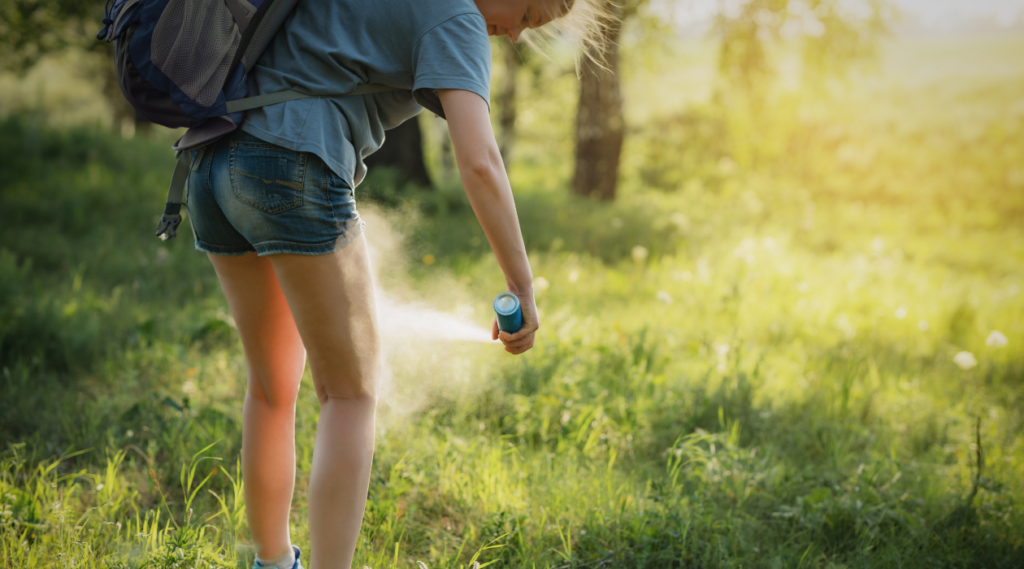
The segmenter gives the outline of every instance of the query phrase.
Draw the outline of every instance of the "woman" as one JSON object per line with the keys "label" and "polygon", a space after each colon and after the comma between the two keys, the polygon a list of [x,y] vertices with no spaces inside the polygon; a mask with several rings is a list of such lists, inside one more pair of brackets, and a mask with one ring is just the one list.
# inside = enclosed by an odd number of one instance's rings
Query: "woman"
{"label": "woman", "polygon": [[[376,83],[402,89],[370,96],[309,98],[250,111],[240,131],[194,153],[189,184],[189,211],[197,248],[208,253],[227,298],[244,346],[248,375],[243,414],[242,464],[247,514],[259,566],[299,568],[298,549],[290,544],[288,520],[295,475],[294,420],[296,396],[307,356],[321,407],[309,486],[309,518],[313,568],[350,568],[366,501],[374,443],[374,416],[381,355],[370,266],[352,191],[366,173],[361,159],[380,147],[385,131],[414,116],[424,107],[447,119],[463,186],[506,277],[507,286],[521,301],[524,325],[515,335],[492,329],[509,353],[520,354],[532,348],[539,324],[530,269],[507,176],[489,122],[490,35],[508,35],[514,42],[525,28],[537,28],[571,11],[571,0],[391,0],[376,2],[353,0],[302,0],[253,70],[249,83],[259,93],[293,88],[313,95],[346,93],[360,83]],[[587,0],[577,0],[574,17],[586,12]]]}

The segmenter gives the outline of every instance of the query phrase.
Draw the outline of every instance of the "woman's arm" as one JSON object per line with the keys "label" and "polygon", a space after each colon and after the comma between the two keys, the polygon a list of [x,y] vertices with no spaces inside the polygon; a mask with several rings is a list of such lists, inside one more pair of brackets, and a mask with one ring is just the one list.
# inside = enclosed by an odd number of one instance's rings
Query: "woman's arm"
{"label": "woman's arm", "polygon": [[438,90],[447,120],[462,183],[472,207],[505,275],[508,290],[519,297],[523,314],[523,328],[513,335],[503,332],[499,335],[496,321],[493,327],[493,337],[501,339],[509,353],[518,354],[532,348],[539,321],[532,286],[532,274],[527,257],[510,186],[492,130],[486,102],[477,94],[462,90]]}

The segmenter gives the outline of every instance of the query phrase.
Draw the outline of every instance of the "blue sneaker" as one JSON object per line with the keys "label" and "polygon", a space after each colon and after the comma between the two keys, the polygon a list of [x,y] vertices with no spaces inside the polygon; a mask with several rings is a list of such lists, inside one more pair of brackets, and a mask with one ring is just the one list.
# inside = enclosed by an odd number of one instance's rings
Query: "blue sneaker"
{"label": "blue sneaker", "polygon": [[[297,546],[291,545],[295,555],[295,561],[291,569],[304,569],[300,561],[301,551]],[[273,567],[271,566],[266,566],[261,564],[257,561],[254,561],[253,569],[261,569],[267,567]]]}

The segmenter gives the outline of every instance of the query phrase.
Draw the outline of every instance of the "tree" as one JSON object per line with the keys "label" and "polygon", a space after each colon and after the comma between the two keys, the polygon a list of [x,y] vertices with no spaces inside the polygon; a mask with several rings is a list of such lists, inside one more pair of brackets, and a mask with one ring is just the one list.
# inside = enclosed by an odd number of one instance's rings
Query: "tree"
{"label": "tree", "polygon": [[503,78],[497,94],[497,103],[499,115],[499,135],[498,146],[506,168],[510,167],[515,139],[515,125],[517,114],[516,88],[518,71],[522,65],[520,49],[525,49],[509,41],[501,41],[501,46],[503,69]]}
{"label": "tree", "polygon": [[604,22],[601,41],[597,45],[587,47],[580,67],[580,92],[575,131],[575,171],[573,183],[573,193],[609,201],[615,198],[621,152],[625,134],[619,78],[619,42],[623,18],[635,9],[624,8],[611,0],[603,0],[612,16]]}

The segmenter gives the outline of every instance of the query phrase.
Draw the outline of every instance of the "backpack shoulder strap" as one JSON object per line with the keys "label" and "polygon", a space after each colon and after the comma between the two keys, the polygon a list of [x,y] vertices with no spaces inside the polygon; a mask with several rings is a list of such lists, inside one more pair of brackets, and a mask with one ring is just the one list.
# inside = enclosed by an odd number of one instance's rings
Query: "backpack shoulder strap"
{"label": "backpack shoulder strap", "polygon": [[[240,24],[239,29],[242,34],[239,44],[228,69],[233,71],[240,63],[244,63],[246,74],[250,70],[276,34],[299,0],[263,0],[254,14],[248,20],[243,28]],[[228,0],[229,7],[238,0]]]}

